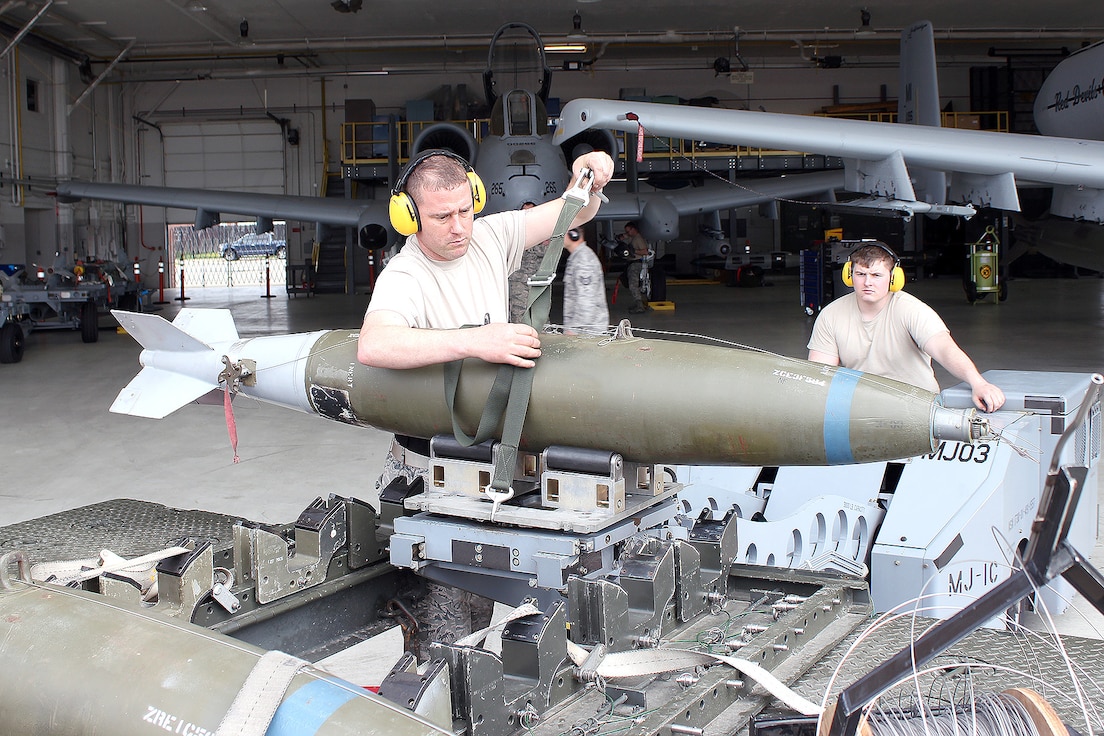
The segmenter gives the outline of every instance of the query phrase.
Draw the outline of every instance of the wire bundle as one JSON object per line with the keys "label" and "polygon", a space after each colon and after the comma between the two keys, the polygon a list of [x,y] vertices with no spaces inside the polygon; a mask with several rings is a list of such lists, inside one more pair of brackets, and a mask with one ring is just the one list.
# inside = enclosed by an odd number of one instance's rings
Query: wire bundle
{"label": "wire bundle", "polygon": [[1046,700],[1030,689],[1012,689],[999,693],[977,693],[964,704],[935,710],[922,706],[917,709],[904,709],[878,706],[869,713],[861,732],[865,736],[1061,736],[1066,730],[1060,719]]}

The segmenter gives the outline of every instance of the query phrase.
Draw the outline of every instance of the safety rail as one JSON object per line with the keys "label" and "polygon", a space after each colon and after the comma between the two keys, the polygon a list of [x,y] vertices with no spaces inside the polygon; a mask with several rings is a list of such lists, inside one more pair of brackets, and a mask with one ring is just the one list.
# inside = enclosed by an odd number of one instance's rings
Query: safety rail
{"label": "safety rail", "polygon": [[[444,121],[410,121],[397,120],[373,122],[346,122],[341,125],[341,139],[342,165],[377,165],[387,163],[391,144],[391,131],[393,125],[396,132],[395,138],[399,152],[398,161],[402,163],[409,159],[409,152],[413,143],[424,129]],[[471,119],[473,120],[446,121],[464,128],[478,143],[489,129],[490,121],[486,119]]]}
{"label": "safety rail", "polygon": [[[361,122],[343,123],[341,127],[342,164],[348,166],[382,166],[388,164],[391,141],[391,125],[395,126],[396,134],[394,139],[398,147],[397,163],[401,165],[410,159],[411,146],[423,128],[441,121],[396,121],[392,122]],[[755,157],[782,152],[746,146],[722,144],[676,138],[648,136],[645,141],[643,155],[644,159],[685,160]],[[486,119],[449,121],[463,127],[470,133],[478,144],[489,131],[490,121]],[[626,151],[631,147],[626,141],[626,133],[614,131],[619,150]]]}
{"label": "safety rail", "polygon": [[[978,111],[976,112],[941,112],[941,119],[943,128],[972,129],[1000,132],[1009,132],[1008,111]],[[872,122],[893,123],[897,122],[897,111],[867,111],[845,112],[833,111],[835,112],[816,112],[814,116],[867,121]]]}

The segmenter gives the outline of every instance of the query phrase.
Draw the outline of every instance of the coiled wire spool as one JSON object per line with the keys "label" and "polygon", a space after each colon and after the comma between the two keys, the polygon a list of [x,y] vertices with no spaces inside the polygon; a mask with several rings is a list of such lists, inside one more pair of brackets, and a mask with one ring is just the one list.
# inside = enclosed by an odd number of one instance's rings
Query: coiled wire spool
{"label": "coiled wire spool", "polygon": [[[857,736],[1068,736],[1068,730],[1051,705],[1036,691],[1026,688],[1011,688],[997,694],[978,694],[968,702],[936,712],[929,710],[922,714],[913,709],[885,708],[875,705],[860,722]],[[817,736],[828,736],[828,728],[834,716],[836,704],[832,703],[821,717]]]}

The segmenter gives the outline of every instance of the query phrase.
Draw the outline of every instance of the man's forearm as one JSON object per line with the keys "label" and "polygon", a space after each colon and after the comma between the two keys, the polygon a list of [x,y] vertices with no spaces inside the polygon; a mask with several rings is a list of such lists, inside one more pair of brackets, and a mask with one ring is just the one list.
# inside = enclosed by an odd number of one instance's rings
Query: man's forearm
{"label": "man's forearm", "polygon": [[466,356],[462,350],[463,336],[456,334],[459,330],[442,330],[420,329],[403,326],[383,325],[362,328],[358,343],[358,361],[373,367],[399,369],[415,368],[452,361]]}
{"label": "man's forearm", "polygon": [[937,341],[934,345],[929,341],[928,348],[935,348],[928,353],[952,375],[958,379],[967,383],[972,387],[985,382],[972,360],[967,355],[948,334],[932,339]]}
{"label": "man's forearm", "polygon": [[374,367],[401,369],[415,368],[469,358],[476,358],[493,363],[506,363],[525,368],[533,367],[535,358],[539,357],[541,344],[539,334],[529,325],[508,323],[494,323],[466,329],[429,329],[413,328],[403,325],[370,323],[371,314],[361,329],[358,344],[358,360],[363,364]]}
{"label": "man's forearm", "polygon": [[601,204],[601,200],[596,196],[592,194],[587,205],[579,210],[575,216],[570,226],[571,228],[580,227],[590,221],[594,218]]}

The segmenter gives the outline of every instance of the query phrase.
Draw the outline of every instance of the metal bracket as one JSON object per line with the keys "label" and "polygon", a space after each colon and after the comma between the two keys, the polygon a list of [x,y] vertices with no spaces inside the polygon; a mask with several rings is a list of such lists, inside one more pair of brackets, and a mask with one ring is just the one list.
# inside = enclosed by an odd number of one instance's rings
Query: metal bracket
{"label": "metal bracket", "polygon": [[624,471],[624,463],[621,454],[563,447],[548,447],[540,456],[540,484],[542,495],[542,505],[550,508],[613,514],[618,514],[625,510],[626,494]]}
{"label": "metal bracket", "polygon": [[239,598],[233,594],[229,587],[219,582],[215,582],[211,589],[211,597],[223,608],[229,613],[233,613],[240,609],[241,605]]}
{"label": "metal bracket", "polygon": [[162,560],[156,567],[157,579],[158,602],[154,608],[165,615],[190,621],[193,617],[195,609],[211,590],[214,584],[214,573],[213,550],[210,540],[198,540],[186,537],[178,542],[178,546],[186,547],[193,551]]}
{"label": "metal bracket", "polygon": [[582,644],[605,644],[612,652],[654,646],[659,640],[665,629],[674,625],[675,569],[675,544],[649,537],[637,537],[628,541],[620,559],[619,585],[608,580],[573,577],[568,581],[569,608],[578,619],[572,621],[572,640]]}
{"label": "metal bracket", "polygon": [[700,518],[695,522],[688,535],[688,542],[699,552],[703,603],[710,605],[723,605],[727,596],[727,583],[732,562],[738,553],[736,514],[731,510],[722,520]]}
{"label": "metal bracket", "polygon": [[472,736],[500,736],[516,732],[520,723],[532,720],[582,687],[573,677],[565,676],[572,668],[566,657],[567,646],[566,617],[563,602],[554,602],[543,614],[520,618],[509,623],[502,633],[502,658],[482,648],[435,643],[431,648],[432,655],[448,661],[453,687],[454,717],[470,724]]}
{"label": "metal bracket", "polygon": [[235,560],[241,570],[248,570],[256,587],[256,598],[259,603],[268,603],[324,582],[331,561],[336,551],[346,546],[347,538],[347,514],[344,500],[331,496],[329,500],[318,498],[302,512],[294,527],[291,539],[286,539],[283,535],[261,528],[238,525],[234,527]]}
{"label": "metal bracket", "polygon": [[451,730],[453,725],[451,704],[452,696],[450,672],[445,660],[438,658],[419,666],[414,655],[409,652],[405,652],[380,685],[377,694],[431,721],[444,729]]}
{"label": "metal bracket", "polygon": [[218,375],[219,384],[226,383],[232,392],[238,391],[241,385],[252,386],[256,385],[256,361],[251,359],[243,359],[235,364],[228,356],[224,355],[221,360],[225,367]]}

